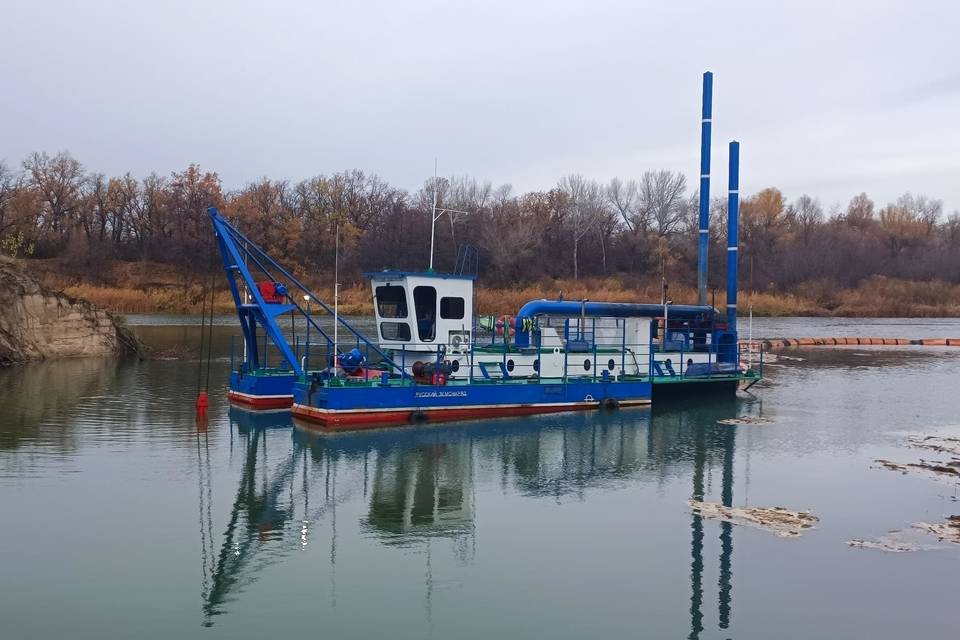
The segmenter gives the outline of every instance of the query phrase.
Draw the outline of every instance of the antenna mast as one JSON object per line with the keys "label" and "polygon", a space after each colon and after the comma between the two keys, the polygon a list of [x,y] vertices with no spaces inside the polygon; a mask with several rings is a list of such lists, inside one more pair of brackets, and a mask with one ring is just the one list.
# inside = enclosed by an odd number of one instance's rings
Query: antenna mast
{"label": "antenna mast", "polygon": [[437,202],[437,191],[438,187],[437,178],[437,159],[435,156],[435,166],[433,188],[433,198],[431,216],[431,239],[429,265],[429,271],[433,272],[434,245],[435,235],[435,224],[438,217],[436,212]]}
{"label": "antenna mast", "polygon": [[334,295],[334,327],[333,348],[334,362],[333,360],[334,373],[338,365],[338,327],[339,323],[338,312],[339,286],[338,265],[339,267],[339,219],[336,226],[335,253],[335,272]]}
{"label": "antenna mast", "polygon": [[437,160],[435,157],[435,165],[433,189],[433,201],[431,213],[431,236],[430,245],[429,272],[433,272],[435,238],[435,222],[445,213],[451,214],[456,213],[467,214],[468,212],[459,210],[443,208],[437,210],[437,194],[438,188],[437,165]]}

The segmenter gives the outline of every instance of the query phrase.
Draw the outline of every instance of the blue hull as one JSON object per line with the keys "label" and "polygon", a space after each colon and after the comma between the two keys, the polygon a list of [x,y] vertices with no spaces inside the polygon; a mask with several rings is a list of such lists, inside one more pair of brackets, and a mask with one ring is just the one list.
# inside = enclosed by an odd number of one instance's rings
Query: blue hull
{"label": "blue hull", "polygon": [[292,403],[292,389],[296,381],[296,376],[292,373],[275,373],[255,375],[251,374],[242,375],[236,371],[231,373],[230,378],[228,397],[231,402],[241,407],[260,410],[277,409],[285,409],[290,407]]}
{"label": "blue hull", "polygon": [[442,386],[415,384],[400,386],[389,385],[323,386],[299,382],[293,388],[293,414],[299,418],[333,428],[363,428],[432,420],[445,421],[512,415],[522,415],[597,408],[602,406],[643,405],[651,403],[652,387],[650,381],[604,381],[600,379],[551,383],[543,382],[532,383],[462,384]]}

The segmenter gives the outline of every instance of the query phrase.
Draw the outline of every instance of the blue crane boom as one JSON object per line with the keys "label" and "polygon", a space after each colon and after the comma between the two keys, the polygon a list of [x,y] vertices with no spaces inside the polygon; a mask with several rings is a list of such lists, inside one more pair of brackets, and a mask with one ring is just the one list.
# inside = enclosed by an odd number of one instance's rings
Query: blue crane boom
{"label": "blue crane boom", "polygon": [[[215,207],[210,207],[208,211],[214,230],[232,296],[234,300],[244,338],[249,366],[255,370],[260,368],[257,340],[257,325],[262,326],[266,334],[280,352],[284,361],[298,377],[306,373],[280,328],[276,318],[287,313],[300,314],[325,342],[329,353],[334,349],[334,341],[299,304],[289,290],[293,288],[306,295],[332,317],[335,311],[320,299],[302,283],[223,217]],[[353,336],[357,345],[364,345],[368,354],[373,351],[386,363],[401,371],[403,376],[408,375],[375,344],[361,334],[337,313],[337,322]],[[250,262],[273,283],[275,295],[265,297],[250,267]],[[245,300],[241,293],[240,284],[242,280],[250,300]],[[336,344],[338,355],[342,352]]]}

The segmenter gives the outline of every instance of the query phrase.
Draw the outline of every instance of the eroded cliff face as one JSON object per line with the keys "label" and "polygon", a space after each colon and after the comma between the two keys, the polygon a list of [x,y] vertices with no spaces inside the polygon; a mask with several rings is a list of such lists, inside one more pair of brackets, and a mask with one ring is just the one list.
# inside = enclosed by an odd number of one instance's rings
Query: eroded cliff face
{"label": "eroded cliff face", "polygon": [[120,325],[111,314],[95,307],[86,301],[73,299],[63,294],[46,288],[33,278],[21,264],[7,258],[0,257],[0,366],[29,361],[56,358],[140,353],[140,343],[128,329]]}

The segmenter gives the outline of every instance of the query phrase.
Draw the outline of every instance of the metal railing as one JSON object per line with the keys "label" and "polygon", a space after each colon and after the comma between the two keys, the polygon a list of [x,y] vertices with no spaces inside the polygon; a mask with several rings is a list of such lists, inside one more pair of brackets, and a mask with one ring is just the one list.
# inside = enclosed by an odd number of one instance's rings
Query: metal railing
{"label": "metal railing", "polygon": [[[434,365],[431,371],[450,373],[450,379],[483,384],[517,382],[554,384],[575,381],[605,381],[710,378],[740,375],[745,346],[735,343],[724,345],[712,344],[710,349],[698,348],[685,340],[678,342],[679,350],[664,352],[662,343],[652,338],[640,343],[627,341],[627,322],[619,322],[617,336],[609,332],[598,340],[597,322],[591,320],[585,327],[572,326],[568,319],[556,337],[545,347],[542,333],[536,328],[529,347],[521,349],[511,345],[510,340],[497,337],[488,343],[474,331],[469,346],[436,343],[431,351],[409,349],[405,346],[388,351],[389,358],[378,358],[381,349],[371,349],[369,340],[353,336],[338,343],[337,350],[340,355],[357,348],[364,358],[354,374],[346,374],[333,364],[333,342],[322,337],[319,342],[313,342],[302,335],[293,335],[293,351],[300,362],[321,364],[316,368],[303,367],[308,377],[341,378],[345,383],[396,382],[396,378],[413,379],[413,365],[417,362]],[[272,344],[268,340],[263,345],[262,367],[267,367],[272,360],[286,366],[280,352],[271,353]],[[763,345],[756,353],[761,378],[763,368]],[[718,349],[736,349],[733,358],[723,352],[718,360]],[[430,383],[421,376],[415,382]],[[231,369],[235,365],[232,346]]]}

